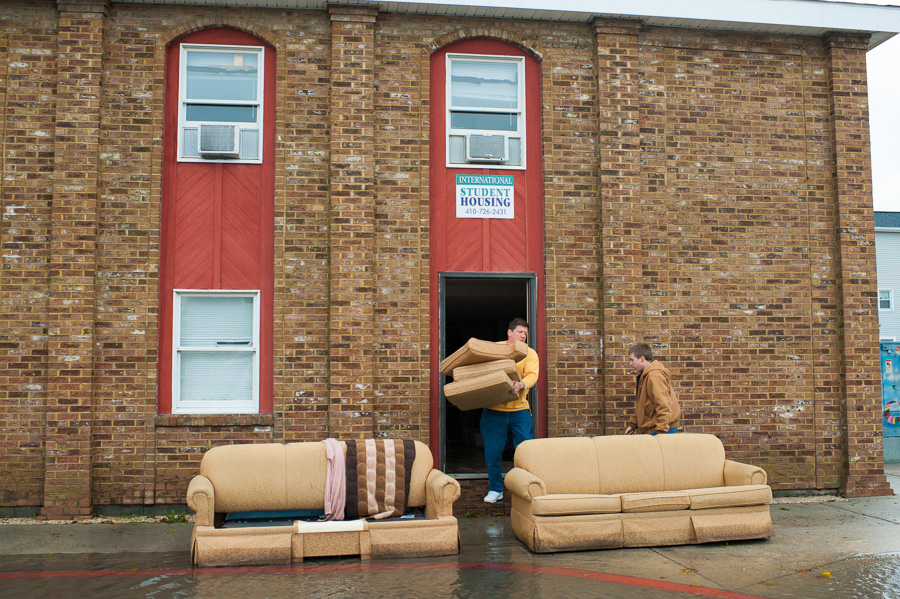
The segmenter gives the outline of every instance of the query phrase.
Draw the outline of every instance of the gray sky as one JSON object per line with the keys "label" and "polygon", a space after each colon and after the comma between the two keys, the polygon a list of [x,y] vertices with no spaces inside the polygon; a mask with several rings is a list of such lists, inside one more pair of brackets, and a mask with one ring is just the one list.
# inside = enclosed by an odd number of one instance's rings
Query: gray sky
{"label": "gray sky", "polygon": [[[874,210],[879,211],[900,211],[900,109],[900,33],[868,53],[867,58],[870,110],[870,136],[871,140]],[[900,6],[900,0],[839,0],[846,2],[881,5]]]}
{"label": "gray sky", "polygon": [[900,38],[899,34],[869,52],[867,57],[870,109],[870,132],[872,152],[873,189],[874,207],[875,211],[900,211],[900,109]]}

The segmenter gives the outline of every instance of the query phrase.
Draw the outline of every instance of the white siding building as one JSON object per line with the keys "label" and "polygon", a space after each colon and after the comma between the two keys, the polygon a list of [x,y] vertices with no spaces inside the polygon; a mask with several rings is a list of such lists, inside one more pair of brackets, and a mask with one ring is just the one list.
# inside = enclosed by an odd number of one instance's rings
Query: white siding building
{"label": "white siding building", "polygon": [[876,267],[877,271],[880,336],[881,341],[900,341],[900,273],[900,212],[875,212]]}

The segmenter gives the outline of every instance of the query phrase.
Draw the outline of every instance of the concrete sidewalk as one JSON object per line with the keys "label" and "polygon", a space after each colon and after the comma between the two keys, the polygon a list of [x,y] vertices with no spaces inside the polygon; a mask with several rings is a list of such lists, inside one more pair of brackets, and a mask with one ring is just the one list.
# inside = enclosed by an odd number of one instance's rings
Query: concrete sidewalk
{"label": "concrete sidewalk", "polygon": [[[512,577],[518,567],[531,573],[548,568],[615,575],[688,585],[765,597],[877,597],[900,596],[900,495],[815,503],[775,503],[770,507],[776,533],[770,540],[669,547],[593,551],[538,555],[530,552],[511,532],[508,517],[495,516],[459,518],[462,549],[457,557],[402,560],[403,567],[412,569],[449,561],[470,567],[474,564],[508,564]],[[79,554],[133,554],[168,553],[183,568],[189,568],[190,524],[143,523],[139,524],[58,524],[0,525],[0,555],[11,556]],[[900,464],[887,464],[885,472],[896,493],[900,491]],[[9,571],[16,560],[1,560],[0,573]],[[417,588],[420,595],[428,590]]]}

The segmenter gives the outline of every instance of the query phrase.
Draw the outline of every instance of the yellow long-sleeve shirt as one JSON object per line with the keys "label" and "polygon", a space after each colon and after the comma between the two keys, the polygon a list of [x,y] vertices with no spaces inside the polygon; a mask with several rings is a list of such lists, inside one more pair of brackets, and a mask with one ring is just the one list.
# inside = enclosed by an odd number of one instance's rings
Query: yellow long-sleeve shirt
{"label": "yellow long-sleeve shirt", "polygon": [[518,394],[517,398],[507,402],[491,406],[487,408],[498,411],[517,411],[529,409],[530,407],[527,397],[528,391],[538,382],[539,368],[539,359],[535,350],[529,347],[526,357],[523,360],[516,363],[517,369],[521,380],[525,386]]}

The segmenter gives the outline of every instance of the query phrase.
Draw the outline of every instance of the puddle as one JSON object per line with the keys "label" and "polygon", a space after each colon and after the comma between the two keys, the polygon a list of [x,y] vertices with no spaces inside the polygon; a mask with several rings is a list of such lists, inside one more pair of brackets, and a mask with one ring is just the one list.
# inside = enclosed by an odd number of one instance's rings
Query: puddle
{"label": "puddle", "polygon": [[616,576],[568,568],[525,566],[510,564],[462,563],[451,559],[401,560],[361,562],[357,559],[333,560],[310,560],[302,564],[280,566],[191,569],[187,553],[159,554],[146,553],[121,555],[91,554],[56,556],[11,556],[0,566],[0,598],[53,598],[76,596],[169,599],[223,599],[233,597],[250,597],[255,599],[342,598],[354,596],[402,598],[417,597],[466,599],[488,597],[495,599],[523,597],[565,599],[586,597],[647,599],[706,596],[737,599],[748,596],[695,587]]}
{"label": "puddle", "polygon": [[900,596],[900,554],[852,557],[805,572],[794,572],[777,579],[762,582],[742,590],[746,592],[774,599],[794,598],[799,599],[841,598],[864,599],[895,599]]}
{"label": "puddle", "polygon": [[455,599],[545,597],[557,599],[584,598],[650,599],[690,597],[715,597],[721,599],[841,598],[868,599],[893,599],[900,596],[900,555],[852,557],[809,572],[792,572],[774,580],[764,581],[734,592],[703,587],[611,575],[574,568],[500,563],[462,562],[454,558],[361,561],[356,558],[312,560],[297,565],[192,569],[187,552],[171,553],[112,554],[84,554],[49,556],[6,556],[0,566],[0,599],[83,597],[178,599],[225,599],[238,596],[257,599],[340,598],[355,596],[400,598],[421,597]]}

